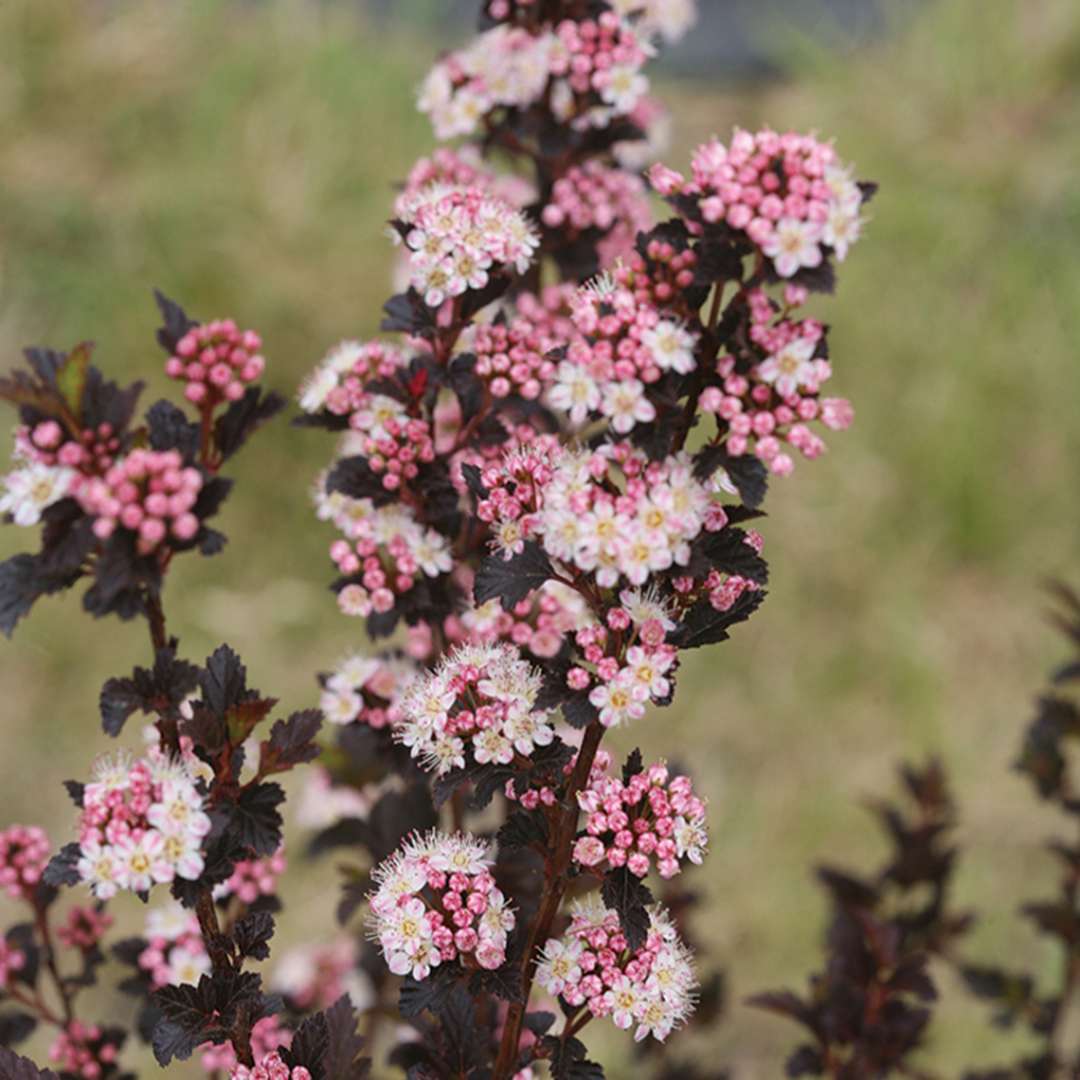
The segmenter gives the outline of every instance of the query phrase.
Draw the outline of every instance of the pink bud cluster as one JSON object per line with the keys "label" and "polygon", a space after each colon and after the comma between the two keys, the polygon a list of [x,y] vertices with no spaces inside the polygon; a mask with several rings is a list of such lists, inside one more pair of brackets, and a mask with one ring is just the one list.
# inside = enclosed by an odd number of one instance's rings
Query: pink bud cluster
{"label": "pink bud cluster", "polygon": [[[534,810],[541,806],[550,807],[558,803],[558,789],[549,785],[537,785],[529,787],[519,795],[515,787],[514,781],[510,780],[505,784],[504,795],[510,802],[519,802],[527,810]],[[612,758],[609,752],[601,748],[596,752],[586,787],[604,776],[611,764]],[[568,778],[572,773],[577,760],[577,754],[564,766],[563,773]]]}
{"label": "pink bud cluster", "polygon": [[391,378],[408,363],[404,352],[395,346],[376,341],[365,343],[347,340],[333,347],[301,385],[298,400],[302,411],[314,414],[324,410],[335,416],[349,416],[366,405],[370,396],[365,387],[370,380]]}
{"label": "pink bud cluster", "polygon": [[339,608],[347,615],[361,616],[392,611],[398,596],[409,592],[422,577],[437,577],[452,570],[453,563],[448,542],[435,530],[419,524],[408,506],[398,504],[376,507],[370,499],[355,499],[339,494],[322,491],[317,497],[319,518],[332,520],[347,538],[332,542],[329,555],[341,573],[349,579],[338,592]]}
{"label": "pink bud cluster", "polygon": [[516,604],[510,612],[505,611],[498,599],[447,618],[444,628],[448,638],[452,643],[490,644],[506,642],[541,659],[550,659],[559,652],[566,637],[581,625],[586,618],[586,608],[580,596],[555,582],[549,582],[543,588]]}
{"label": "pink bud cluster", "polygon": [[[821,386],[832,376],[831,364],[823,357],[824,326],[814,319],[775,318],[776,306],[760,289],[749,294],[751,318],[750,338],[765,358],[747,369],[733,356],[720,357],[716,369],[722,385],[705,387],[700,399],[701,410],[715,415],[726,424],[729,432],[725,445],[728,453],[736,457],[752,452],[777,475],[789,475],[795,463],[782,449],[785,442],[811,460],[825,452],[825,442],[807,426],[817,419],[833,430],[848,428],[854,415],[849,402],[840,398],[819,398]],[[789,301],[803,301],[803,291],[788,287]]]}
{"label": "pink bud cluster", "polygon": [[273,1051],[251,1068],[238,1064],[230,1070],[230,1080],[312,1080],[310,1071],[304,1066],[291,1067],[282,1060],[279,1052]]}
{"label": "pink bud cluster", "polygon": [[516,923],[512,911],[490,872],[493,862],[485,844],[467,835],[434,832],[412,837],[372,873],[377,888],[370,898],[369,928],[372,936],[379,944],[393,974],[410,974],[417,980],[425,979],[434,967],[458,960],[466,966],[495,970],[505,961],[508,935]]}
{"label": "pink bud cluster", "polygon": [[0,886],[12,899],[28,899],[33,895],[50,857],[50,845],[48,837],[44,830],[37,826],[14,825],[0,832]]}
{"label": "pink bud cluster", "polygon": [[592,159],[583,166],[574,166],[554,183],[550,200],[541,213],[541,219],[548,228],[563,230],[570,240],[590,230],[598,230],[602,235],[598,245],[598,254],[601,267],[611,267],[620,259],[628,257],[633,249],[637,234],[652,228],[653,218],[645,183],[634,173],[610,167]]}
{"label": "pink bud cluster", "polygon": [[96,947],[114,923],[113,917],[103,910],[85,906],[75,906],[68,912],[65,923],[57,928],[57,936],[61,942],[71,948],[89,951]]}
{"label": "pink bud cluster", "polygon": [[4,937],[0,937],[0,988],[5,987],[26,966],[26,954],[20,950]]}
{"label": "pink bud cluster", "polygon": [[646,386],[658,382],[669,370],[684,375],[695,369],[697,336],[678,320],[666,318],[651,303],[640,303],[631,291],[618,285],[610,275],[605,275],[579,292],[574,302],[572,318],[579,336],[571,341],[547,397],[548,405],[568,415],[573,424],[580,425],[597,413],[609,419],[613,432],[626,435],[636,426],[653,421],[657,410],[646,394]]}
{"label": "pink bud cluster", "polygon": [[[278,1056],[276,1052],[291,1045],[294,1032],[275,1016],[267,1016],[256,1021],[251,1030],[251,1046],[255,1061],[264,1062],[271,1056]],[[221,1072],[229,1072],[230,1076],[236,1075],[233,1071],[240,1067],[231,1041],[217,1044],[207,1043],[200,1047],[200,1063],[205,1073],[215,1075]]]}
{"label": "pink bud cluster", "polygon": [[119,1046],[98,1025],[86,1024],[73,1019],[61,1031],[49,1050],[49,1059],[57,1065],[65,1075],[71,1074],[84,1080],[98,1080],[117,1061]]}
{"label": "pink bud cluster", "polygon": [[648,263],[636,249],[629,253],[621,264],[611,269],[611,277],[618,286],[632,292],[639,307],[653,306],[660,309],[682,301],[681,292],[694,284],[698,255],[690,248],[680,251],[671,243],[652,238],[645,247]]}
{"label": "pink bud cluster", "polygon": [[[648,80],[641,70],[654,51],[648,43],[639,36],[631,25],[609,10],[592,19],[577,21],[568,18],[559,23],[555,30],[561,48],[554,53],[551,69],[552,75],[565,78],[565,85],[572,95],[582,98],[598,97],[604,106],[588,110],[583,119],[594,126],[606,127],[612,116],[631,113],[648,90]],[[562,104],[556,98],[552,109],[564,119],[570,119],[575,114],[568,101]]]}
{"label": "pink bud cluster", "polygon": [[200,847],[212,824],[204,809],[203,798],[183,761],[170,762],[161,755],[133,762],[123,754],[115,759],[104,759],[95,767],[95,781],[85,786],[79,825],[80,855],[77,872],[99,899],[109,899],[122,888],[140,893],[148,891],[154,884],[171,882],[176,877],[194,881],[202,873],[204,862]]}
{"label": "pink bud cluster", "polygon": [[476,146],[468,144],[457,147],[439,147],[428,157],[419,158],[406,179],[403,190],[395,205],[395,211],[399,214],[413,196],[433,183],[480,188],[516,208],[522,208],[535,200],[535,191],[532,185],[522,177],[498,173],[488,168]]}
{"label": "pink bud cluster", "polygon": [[201,976],[210,972],[211,964],[202,937],[197,917],[177,904],[172,903],[164,907],[152,910],[148,913],[145,933],[146,945],[137,959],[138,967],[147,973],[154,990],[169,985],[197,985]]}
{"label": "pink bud cluster", "polygon": [[531,263],[539,243],[537,234],[524,215],[502,200],[491,196],[482,188],[434,184],[403,200],[399,209],[400,231],[408,250],[412,285],[430,308],[440,308],[446,300],[460,296],[469,290],[484,289],[492,275],[509,271],[524,272]]}
{"label": "pink bud cluster", "polygon": [[[757,592],[762,586],[756,581],[741,574],[730,574],[712,567],[704,579],[696,579],[690,576],[678,576],[672,582],[675,595],[675,603],[690,606],[702,596],[706,597],[714,609],[723,612],[729,611],[745,593]],[[764,546],[764,537],[755,530],[748,530],[743,543],[760,556]],[[721,477],[720,483],[725,485],[730,482]]]}
{"label": "pink bud cluster", "polygon": [[224,319],[197,326],[188,331],[177,342],[175,352],[166,362],[165,371],[170,378],[185,382],[184,396],[202,409],[208,410],[225,401],[237,401],[244,395],[245,387],[259,379],[265,370],[265,358],[259,353],[262,343],[260,336],[252,330],[240,331],[233,319]]}
{"label": "pink bud cluster", "polygon": [[420,465],[434,461],[435,451],[430,423],[425,419],[408,417],[402,404],[394,398],[378,394],[369,395],[366,404],[351,415],[350,422],[354,429],[361,433],[360,448],[372,471],[381,477],[382,486],[388,491],[395,491],[418,477]]}
{"label": "pink bud cluster", "polygon": [[424,767],[442,775],[466,765],[467,753],[477,764],[510,764],[518,754],[528,758],[536,747],[549,745],[555,736],[548,712],[535,707],[541,681],[539,673],[529,665],[512,645],[458,646],[431,672],[415,680],[406,690],[401,703],[401,722],[395,726],[395,738],[409,748],[412,757],[420,759]]}
{"label": "pink bud cluster", "polygon": [[492,396],[501,399],[517,394],[529,401],[537,399],[554,374],[557,365],[547,356],[558,342],[527,320],[519,316],[511,322],[476,323],[463,336],[460,348],[477,356],[472,372],[486,384]]}
{"label": "pink bud cluster", "polygon": [[16,435],[16,453],[44,465],[76,469],[89,475],[102,474],[113,464],[121,447],[121,441],[111,423],[104,422],[93,428],[84,428],[76,439],[55,419],[39,421],[32,429],[20,428]]}
{"label": "pink bud cluster", "polygon": [[271,855],[237,862],[230,877],[214,890],[215,899],[220,900],[234,896],[245,905],[253,904],[262,897],[268,897],[276,894],[280,877],[284,874],[287,868],[287,860],[283,846]]}
{"label": "pink bud cluster", "polygon": [[285,952],[277,962],[271,984],[273,990],[284,995],[291,1006],[303,1011],[329,1008],[343,995],[347,994],[355,1007],[361,1009],[371,1000],[371,989],[367,975],[358,968],[359,950],[357,941],[351,937],[343,936],[325,943],[298,946]]}
{"label": "pink bud cluster", "polygon": [[199,469],[185,466],[178,450],[157,451],[139,448],[134,450],[107,470],[103,477],[88,477],[76,484],[74,494],[83,510],[96,519],[92,530],[101,539],[107,539],[119,527],[135,533],[138,554],[149,555],[156,551],[172,537],[181,542],[191,541],[200,529],[199,519],[193,511],[204,482]]}
{"label": "pink bud cluster", "polygon": [[401,720],[400,702],[405,686],[417,675],[418,667],[408,659],[394,656],[371,656],[356,654],[345,659],[324,680],[320,708],[329,723],[344,725],[355,722],[364,724],[376,730],[383,729]]}
{"label": "pink bud cluster", "polygon": [[572,856],[579,865],[599,873],[606,869],[624,866],[637,877],[646,877],[654,863],[661,877],[668,880],[678,874],[685,860],[700,866],[707,844],[704,802],[693,794],[691,780],[685,776],[670,777],[666,764],[660,762],[633,776],[626,782],[616,776],[590,777],[589,783],[577,796],[579,806],[585,814],[584,834],[575,843]]}
{"label": "pink bud cluster", "polygon": [[508,558],[522,551],[526,540],[532,538],[544,499],[544,489],[555,477],[556,465],[562,455],[561,444],[555,435],[541,435],[506,452],[500,460],[488,464],[482,469],[481,480],[488,494],[477,502],[477,517],[491,527],[494,537],[494,546]]}
{"label": "pink bud cluster", "polygon": [[610,1017],[619,1029],[635,1028],[636,1042],[650,1035],[661,1041],[693,1013],[696,982],[690,954],[663,908],[649,909],[650,924],[645,944],[636,950],[630,950],[615,911],[607,910],[595,893],[576,905],[568,932],[560,939],[548,940],[536,973],[536,982],[572,1010],[584,1007],[595,1017]]}
{"label": "pink bud cluster", "polygon": [[[842,261],[861,232],[860,212],[864,196],[850,169],[841,164],[832,145],[792,132],[781,135],[766,129],[753,134],[737,128],[728,149],[717,139],[700,147],[692,158],[692,180],[660,164],[648,173],[654,189],[664,197],[685,196],[695,199],[702,221],[710,225],[723,224],[744,235],[771,261],[777,275],[789,279],[801,270],[817,268],[829,252]],[[703,228],[692,221],[692,228]]]}

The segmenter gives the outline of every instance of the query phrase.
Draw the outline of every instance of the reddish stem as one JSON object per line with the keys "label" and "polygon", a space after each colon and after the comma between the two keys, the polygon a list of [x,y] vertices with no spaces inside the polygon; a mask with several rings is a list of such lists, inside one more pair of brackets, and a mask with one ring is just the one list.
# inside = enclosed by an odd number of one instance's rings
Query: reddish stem
{"label": "reddish stem", "polygon": [[587,728],[568,786],[563,814],[553,838],[552,853],[547,860],[545,889],[522,962],[522,1002],[510,1006],[492,1080],[509,1080],[514,1075],[522,1026],[533,984],[536,957],[546,943],[564,894],[578,818],[577,794],[586,784],[605,729],[597,720]]}

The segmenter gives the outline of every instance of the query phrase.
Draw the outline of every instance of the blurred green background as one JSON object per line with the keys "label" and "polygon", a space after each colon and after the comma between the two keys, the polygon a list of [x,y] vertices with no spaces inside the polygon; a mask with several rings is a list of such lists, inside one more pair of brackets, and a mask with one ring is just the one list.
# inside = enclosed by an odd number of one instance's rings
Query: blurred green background
{"label": "blurred green background", "polygon": [[[1072,0],[938,0],[905,10],[875,43],[838,52],[780,30],[769,38],[787,76],[769,83],[661,80],[674,111],[676,167],[697,141],[740,124],[819,129],[882,188],[864,238],[843,270],[839,295],[816,306],[832,326],[836,387],[856,403],[856,428],[831,440],[832,453],[775,484],[764,529],[774,579],[769,603],[731,642],[687,663],[675,710],[616,733],[616,745],[691,762],[712,803],[712,855],[694,880],[710,897],[697,925],[712,962],[727,968],[734,1003],[721,1027],[672,1046],[687,1055],[714,1051],[746,1078],[778,1076],[796,1030],[737,1004],[747,993],[801,982],[818,957],[824,907],[809,870],[820,859],[866,865],[883,847],[860,800],[890,793],[896,761],[940,752],[949,764],[962,814],[959,904],[991,904],[970,940],[970,953],[1055,974],[1055,956],[1013,917],[1017,899],[1052,887],[1054,868],[1038,846],[1056,825],[1009,768],[1033,696],[1061,649],[1043,620],[1045,578],[1080,579],[1076,341],[1080,334],[1080,7]],[[442,40],[370,21],[335,3],[0,1],[0,350],[10,368],[24,343],[64,347],[91,337],[108,371],[150,382],[146,403],[165,391],[150,286],[157,285],[201,318],[230,314],[265,335],[270,383],[287,394],[331,343],[375,332],[392,255],[381,231],[393,183],[432,142],[425,120],[413,111],[414,88]],[[222,519],[232,543],[217,560],[179,560],[166,598],[171,627],[194,658],[226,639],[246,657],[253,682],[295,708],[313,703],[312,673],[360,643],[355,623],[339,616],[329,594],[328,531],[309,514],[308,485],[332,449],[327,437],[280,424],[237,461],[238,488]],[[46,602],[0,651],[6,757],[1,820],[42,822],[61,844],[72,819],[60,780],[83,775],[106,744],[95,713],[100,683],[147,657],[144,627],[85,621],[76,595]],[[943,976],[948,1008],[936,1024],[926,1060],[943,1069],[993,1060],[1005,1044]],[[297,855],[289,888],[307,935],[333,936],[330,873],[306,874]],[[609,1041],[610,1076],[629,1076],[626,1037]],[[31,544],[14,526],[0,534],[3,556]],[[127,1002],[104,997],[99,1018],[121,1019]],[[122,898],[115,907],[137,924],[141,907]]]}

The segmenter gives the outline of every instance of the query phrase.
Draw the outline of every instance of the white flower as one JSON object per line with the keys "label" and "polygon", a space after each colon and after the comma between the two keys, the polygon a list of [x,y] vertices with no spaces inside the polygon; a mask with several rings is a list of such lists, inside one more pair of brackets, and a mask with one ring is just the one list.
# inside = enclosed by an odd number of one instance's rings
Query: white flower
{"label": "white flower", "polygon": [[703,820],[690,820],[680,815],[676,820],[672,837],[675,841],[678,859],[686,858],[696,865],[701,865],[707,845],[708,837]]}
{"label": "white flower", "polygon": [[348,691],[328,689],[321,694],[319,706],[327,722],[338,725],[347,725],[356,719],[362,707],[363,703],[359,694]]}
{"label": "white flower", "polygon": [[823,257],[819,244],[822,238],[821,227],[809,221],[802,221],[792,218],[782,218],[776,225],[774,232],[762,247],[763,253],[773,260],[777,274],[784,278],[792,277],[802,268],[812,268],[820,265]]}
{"label": "white flower", "polygon": [[198,932],[198,923],[194,914],[175,901],[170,902],[150,910],[146,919],[146,936],[153,938],[162,938],[168,941],[174,941],[186,934]]}
{"label": "white flower", "polygon": [[396,907],[384,920],[380,933],[380,940],[388,951],[402,951],[411,957],[415,956],[431,938],[431,928],[425,916],[426,907],[422,899],[415,896]]}
{"label": "white flower", "polygon": [[160,798],[147,810],[147,822],[164,833],[188,836],[198,839],[205,837],[211,829],[210,817],[203,811],[203,800],[191,782],[185,779],[172,779],[162,782]]}
{"label": "white flower", "polygon": [[24,527],[36,526],[40,521],[43,511],[66,496],[76,473],[71,469],[35,463],[13,471],[2,478],[3,490],[0,496],[0,513],[10,514],[15,524]]}
{"label": "white flower", "polygon": [[449,873],[478,874],[492,866],[489,849],[485,843],[465,834],[458,833],[450,835],[438,834],[438,843],[433,843],[433,849],[429,857],[429,863],[433,868]]}
{"label": "white flower", "polygon": [[81,879],[89,885],[94,896],[102,901],[112,898],[123,885],[121,878],[121,869],[111,847],[105,847],[95,842],[82,844],[80,858],[76,866]]}
{"label": "white flower", "polygon": [[583,366],[566,361],[561,361],[558,367],[555,382],[550,389],[547,396],[549,406],[568,415],[571,422],[576,425],[584,425],[589,413],[600,407],[601,395],[597,383]]}
{"label": "white flower", "polygon": [[611,1010],[612,1020],[618,1028],[625,1030],[632,1026],[636,1015],[648,1001],[642,987],[624,975],[616,979],[604,996],[604,1001]]}
{"label": "white flower", "polygon": [[645,707],[634,695],[632,686],[622,672],[615,679],[596,687],[590,692],[589,699],[590,703],[599,710],[600,721],[606,727],[612,727],[631,719],[636,719],[644,715]]}
{"label": "white flower", "polygon": [[488,728],[477,733],[473,738],[473,751],[475,760],[479,764],[494,762],[501,764],[508,764],[514,759],[513,746],[510,740],[499,730],[492,728]]}
{"label": "white flower", "polygon": [[164,855],[164,839],[160,833],[149,829],[138,841],[128,837],[120,839],[111,847],[117,862],[116,879],[118,885],[135,892],[146,892],[156,883],[170,882],[176,874]]}
{"label": "white flower", "polygon": [[853,209],[838,204],[830,207],[829,214],[823,230],[823,241],[833,248],[839,261],[843,261],[846,257],[850,247],[859,239],[862,223],[857,207]]}
{"label": "white flower", "polygon": [[812,358],[816,348],[816,343],[803,337],[798,337],[786,345],[777,353],[770,356],[755,368],[755,375],[765,383],[774,384],[778,393],[783,397],[789,397],[797,393],[800,386],[805,386],[814,381],[816,372]]}
{"label": "white flower", "polygon": [[298,404],[303,411],[309,413],[317,413],[322,409],[329,395],[338,386],[338,374],[330,367],[324,363],[314,369],[302,382],[298,394]]}
{"label": "white flower", "polygon": [[168,964],[169,970],[169,982],[173,985],[180,985],[184,984],[197,985],[202,975],[210,973],[211,967],[210,958],[206,952],[194,952],[178,945],[170,951]]}
{"label": "white flower", "polygon": [[613,107],[617,113],[631,113],[639,101],[649,90],[649,81],[637,66],[629,64],[613,65],[607,71],[600,87],[600,96],[603,101]]}
{"label": "white flower", "polygon": [[378,658],[361,653],[357,653],[350,656],[339,663],[332,676],[328,681],[328,686],[335,690],[340,689],[357,690],[363,687],[380,668],[380,662]]}
{"label": "white flower", "polygon": [[579,961],[585,945],[577,939],[562,941],[553,939],[548,941],[544,949],[541,961],[536,970],[536,980],[547,992],[556,997],[568,986],[575,986],[582,977],[582,972]]}
{"label": "white flower", "polygon": [[620,434],[628,434],[637,424],[651,422],[656,416],[655,406],[645,397],[644,386],[637,378],[606,384],[600,410],[611,419],[611,425],[614,431]]}
{"label": "white flower", "polygon": [[642,344],[649,349],[657,366],[664,371],[673,370],[681,374],[686,374],[694,370],[696,363],[694,349],[697,343],[697,337],[678,323],[670,320],[661,320],[656,326],[640,335]]}

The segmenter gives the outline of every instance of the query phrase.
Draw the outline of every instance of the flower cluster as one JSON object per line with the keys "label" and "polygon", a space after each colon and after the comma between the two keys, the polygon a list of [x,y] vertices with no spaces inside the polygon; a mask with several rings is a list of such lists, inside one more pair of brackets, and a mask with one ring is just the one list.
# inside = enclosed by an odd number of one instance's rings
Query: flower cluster
{"label": "flower cluster", "polygon": [[160,755],[134,762],[126,755],[100,760],[95,769],[95,778],[83,791],[79,830],[80,855],[77,872],[99,899],[108,899],[123,889],[145,894],[155,883],[166,883],[178,878],[196,880],[205,866],[200,847],[211,826],[203,798],[185,762],[171,761]]}
{"label": "flower cluster", "polygon": [[95,519],[93,527],[95,535],[104,541],[119,527],[136,534],[136,550],[142,555],[152,554],[171,537],[182,542],[191,541],[199,531],[200,521],[194,511],[203,483],[202,473],[194,467],[186,467],[178,450],[136,449],[107,470],[103,477],[86,478],[76,485],[74,493],[83,511]]}
{"label": "flower cluster", "polygon": [[44,830],[37,826],[14,825],[0,832],[0,887],[13,899],[29,898],[35,891],[50,857],[50,847],[49,840]]}
{"label": "flower cluster", "polygon": [[93,1024],[85,1024],[73,1018],[61,1031],[49,1050],[49,1057],[61,1070],[64,1076],[72,1075],[87,1080],[98,1080],[116,1063],[122,1036]]}
{"label": "flower cluster", "polygon": [[224,401],[236,401],[243,397],[246,386],[258,380],[265,369],[265,359],[259,352],[263,341],[254,330],[240,331],[233,319],[224,319],[193,327],[178,340],[174,354],[166,361],[165,370],[169,377],[186,383],[184,395],[188,400],[204,409],[210,409]]}
{"label": "flower cluster", "polygon": [[610,10],[593,19],[563,20],[555,29],[558,45],[552,55],[551,72],[557,79],[552,91],[552,108],[557,117],[576,126],[606,127],[614,118],[631,114],[648,91],[649,83],[641,69],[654,54],[652,47],[630,24]]}
{"label": "flower cluster", "polygon": [[356,499],[335,492],[327,492],[321,486],[316,496],[319,518],[332,520],[348,539],[333,541],[329,554],[344,577],[338,595],[339,607],[345,614],[359,616],[391,611],[397,597],[410,591],[423,577],[434,578],[450,571],[453,564],[448,542],[441,534],[420,524],[410,509],[402,505],[376,506],[370,498]]}
{"label": "flower cluster", "polygon": [[429,186],[436,183],[450,186],[478,188],[518,209],[523,208],[535,200],[535,190],[529,182],[518,176],[497,173],[488,167],[475,146],[465,145],[457,147],[437,147],[429,157],[421,157],[410,171],[395,205],[395,212],[399,215],[404,212],[412,198]]}
{"label": "flower cluster", "polygon": [[692,157],[692,180],[662,165],[654,166],[649,175],[654,188],[665,197],[679,196],[694,201],[702,224],[723,224],[743,235],[768,258],[779,278],[791,278],[801,270],[819,267],[828,251],[842,262],[859,235],[864,194],[849,168],[840,162],[832,145],[792,131],[782,135],[767,129],[754,134],[737,128],[728,149],[718,139],[701,146]]}
{"label": "flower cluster", "polygon": [[[262,1062],[281,1049],[290,1047],[293,1037],[293,1031],[289,1028],[276,1016],[267,1016],[256,1021],[251,1030],[251,1048],[254,1059]],[[234,1047],[228,1042],[221,1043],[205,1043],[200,1048],[200,1063],[204,1072],[211,1075],[221,1072],[231,1072],[240,1067],[237,1058]]]}
{"label": "flower cluster", "polygon": [[230,1070],[230,1080],[312,1080],[310,1071],[304,1066],[291,1067],[282,1060],[279,1051],[274,1051],[261,1058],[258,1064],[250,1068],[239,1063]]}
{"label": "flower cluster", "polygon": [[234,895],[243,904],[248,905],[252,904],[262,897],[274,896],[277,891],[278,880],[285,872],[288,867],[283,845],[273,854],[262,858],[241,860],[236,863],[231,876],[214,890],[215,900],[223,900]]}
{"label": "flower cluster", "polygon": [[467,291],[484,289],[493,275],[511,271],[522,273],[529,267],[539,243],[538,236],[524,215],[502,200],[492,196],[481,187],[444,185],[435,183],[402,200],[399,208],[398,231],[410,253],[411,283],[430,308],[439,308],[447,299],[460,296]]}
{"label": "flower cluster", "polygon": [[697,20],[697,0],[610,0],[611,6],[616,13],[626,18],[634,17],[639,20],[637,24],[640,31],[650,35],[659,33],[667,42],[676,42],[686,34]]}
{"label": "flower cluster", "polygon": [[659,461],[649,461],[646,455],[625,443],[606,444],[592,452],[567,452],[558,462],[543,492],[543,506],[524,531],[534,532],[550,556],[594,576],[599,586],[613,587],[623,578],[633,586],[642,586],[653,573],[690,563],[690,543],[704,530],[717,531],[727,522],[723,510],[694,477],[689,455],[681,454]]}
{"label": "flower cluster", "polygon": [[346,339],[332,348],[299,388],[298,403],[303,411],[313,414],[324,410],[335,416],[348,417],[365,407],[370,399],[365,386],[371,380],[391,377],[407,362],[403,352],[395,346],[376,341],[365,343]]}
{"label": "flower cluster", "polygon": [[509,764],[518,755],[528,757],[536,747],[549,745],[555,736],[548,713],[534,707],[540,688],[540,676],[511,645],[460,646],[443,659],[435,671],[411,683],[401,702],[402,721],[395,727],[395,735],[425,767],[441,775],[466,765],[467,755],[478,764],[494,763]]}
{"label": "flower cluster", "polygon": [[582,166],[574,166],[554,183],[550,200],[541,213],[541,219],[548,228],[562,230],[571,242],[590,230],[596,230],[602,235],[596,247],[601,267],[611,267],[620,259],[630,255],[639,232],[648,230],[652,224],[652,214],[644,182],[635,174],[607,166],[593,159]]}
{"label": "flower cluster", "polygon": [[[366,784],[361,788],[335,782],[335,776],[327,767],[314,766],[305,772],[305,779],[296,801],[295,819],[299,828],[315,831],[328,828],[346,818],[366,818],[382,793],[382,784]],[[392,777],[389,784],[394,782]]]}
{"label": "flower cluster", "polygon": [[646,387],[660,380],[668,371],[686,375],[696,367],[695,350],[697,336],[679,322],[664,317],[650,302],[641,302],[633,292],[621,286],[607,274],[578,293],[573,304],[573,323],[579,335],[569,346],[546,400],[552,407],[567,414],[572,423],[579,426],[598,413],[608,419],[613,431],[624,436],[636,426],[655,420],[657,410],[646,394]]}
{"label": "flower cluster", "polygon": [[71,948],[89,952],[97,946],[114,923],[113,917],[103,910],[85,906],[78,905],[69,910],[65,923],[57,928],[57,937],[64,944]]}
{"label": "flower cluster", "polygon": [[401,719],[400,700],[405,688],[417,674],[417,665],[402,657],[355,654],[346,658],[324,679],[320,707],[328,722],[341,725],[357,722],[378,730],[397,723]]}
{"label": "flower cluster", "polygon": [[557,365],[547,355],[556,347],[558,340],[548,335],[543,327],[534,325],[530,320],[520,316],[508,322],[475,323],[462,337],[461,348],[477,357],[471,371],[486,384],[493,397],[502,399],[516,393],[527,400],[537,400],[554,374]]}
{"label": "flower cluster", "polygon": [[137,966],[147,973],[154,989],[169,985],[197,985],[201,976],[210,972],[211,964],[202,938],[198,920],[194,913],[183,908],[177,903],[170,903],[162,907],[152,909],[147,916],[145,927],[146,945],[137,958]]}
{"label": "flower cluster", "polygon": [[588,785],[577,795],[578,805],[585,814],[584,834],[575,843],[572,855],[578,864],[599,873],[605,868],[625,867],[637,877],[646,877],[654,860],[661,878],[676,877],[684,860],[700,866],[707,844],[704,802],[693,794],[691,780],[685,776],[670,778],[666,763],[660,762],[626,780],[611,775],[591,776]]}
{"label": "flower cluster", "polygon": [[[750,339],[764,358],[748,366],[733,355],[722,356],[716,365],[721,386],[707,386],[699,400],[703,412],[712,413],[727,424],[726,451],[735,458],[751,451],[775,473],[786,476],[793,468],[792,458],[782,450],[785,442],[811,460],[825,452],[825,442],[807,426],[818,419],[828,428],[841,431],[850,425],[854,414],[845,398],[820,398],[820,388],[832,375],[831,365],[824,357],[824,328],[818,320],[776,317],[777,306],[762,290],[753,290],[747,299],[751,316]],[[791,286],[787,288],[789,306],[804,299],[803,291]]]}
{"label": "flower cluster", "polygon": [[635,1028],[635,1039],[639,1041],[650,1035],[662,1042],[673,1029],[685,1022],[693,1011],[696,982],[689,952],[663,909],[650,908],[648,936],[643,947],[631,951],[620,928],[618,915],[593,895],[578,903],[565,937],[547,941],[536,975],[537,983],[573,1010],[585,1006],[594,1017],[609,1017],[621,1029]]}
{"label": "flower cluster", "polygon": [[435,966],[457,960],[492,971],[505,961],[508,935],[515,925],[514,915],[490,872],[493,862],[485,844],[467,835],[434,832],[409,840],[373,872],[376,889],[370,898],[370,926],[372,937],[379,942],[391,972],[423,980]]}
{"label": "flower cluster", "polygon": [[450,641],[487,645],[502,641],[510,643],[540,659],[550,659],[558,653],[567,637],[587,621],[585,604],[580,596],[557,582],[547,582],[541,589],[514,605],[511,611],[506,611],[497,599],[446,619],[445,631]]}
{"label": "flower cluster", "polygon": [[54,418],[37,421],[32,427],[24,426],[16,430],[16,456],[45,465],[76,469],[89,475],[102,473],[111,466],[123,442],[111,422],[104,421],[94,427],[86,427],[74,435]]}
{"label": "flower cluster", "polygon": [[469,46],[448,55],[433,68],[422,85],[418,103],[420,111],[430,116],[437,138],[444,140],[475,133],[485,115],[498,108],[526,108],[541,98],[547,86],[559,42],[551,33],[535,35],[524,29],[501,25],[477,37]]}
{"label": "flower cluster", "polygon": [[349,937],[340,937],[328,943],[298,946],[285,952],[277,962],[271,982],[272,988],[286,997],[292,1006],[300,1010],[321,1009],[329,1007],[344,994],[348,995],[355,1009],[364,1009],[370,1004],[372,997],[370,981],[365,973],[358,968],[359,948],[357,941]]}

